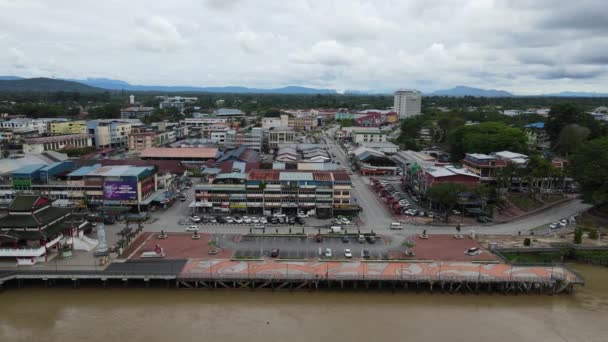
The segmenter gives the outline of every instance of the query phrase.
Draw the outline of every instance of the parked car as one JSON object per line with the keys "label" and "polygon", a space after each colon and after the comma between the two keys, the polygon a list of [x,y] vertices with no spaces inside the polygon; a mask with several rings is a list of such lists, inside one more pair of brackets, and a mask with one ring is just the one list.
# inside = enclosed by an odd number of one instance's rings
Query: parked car
{"label": "parked car", "polygon": [[358,242],[360,243],[364,243],[365,241],[366,240],[364,235],[359,235],[358,238]]}
{"label": "parked car", "polygon": [[288,223],[293,225],[294,223],[295,225],[295,217],[289,217],[288,222]]}
{"label": "parked car", "polygon": [[343,236],[341,240],[343,243],[347,243],[351,240],[346,236]]}
{"label": "parked car", "polygon": [[262,224],[256,224],[252,226],[254,227],[252,228],[257,229],[265,229],[265,226]]}
{"label": "parked car", "polygon": [[271,217],[273,218],[269,221],[273,224],[275,224],[279,223],[279,219],[276,217]]}
{"label": "parked car", "polygon": [[344,249],[344,256],[347,258],[352,258],[352,254],[351,250],[347,248],[348,249]]}
{"label": "parked car", "polygon": [[192,216],[191,219],[193,222],[197,223],[201,221],[201,218],[198,216]]}
{"label": "parked car", "polygon": [[218,222],[216,218],[212,217],[209,218],[209,223],[216,223]]}
{"label": "parked car", "polygon": [[234,217],[234,222],[240,224],[244,222],[245,221],[241,220],[243,219],[237,216]]}
{"label": "parked car", "polygon": [[198,232],[199,230],[199,229],[197,225],[191,225],[187,227],[186,226],[186,231],[189,232]]}
{"label": "parked car", "polygon": [[227,219],[221,216],[218,216],[216,219],[218,223],[223,223],[221,224],[228,223]]}
{"label": "parked car", "polygon": [[296,215],[298,216],[296,217],[305,218],[309,217],[309,215],[305,213],[300,212]]}
{"label": "parked car", "polygon": [[252,221],[249,217],[245,216],[243,218],[243,222],[247,224],[253,223],[252,222]]}
{"label": "parked car", "polygon": [[342,218],[341,221],[342,224],[347,225],[351,224],[351,221],[346,218]]}
{"label": "parked car", "polygon": [[461,212],[458,210],[452,210],[452,214],[457,215],[461,215]]}
{"label": "parked car", "polygon": [[371,244],[375,244],[376,240],[375,237],[371,236],[368,236],[365,238],[367,242]]}
{"label": "parked car", "polygon": [[333,254],[331,248],[326,248],[325,251],[324,256],[325,254],[325,257],[329,258],[333,256]]}
{"label": "parked car", "polygon": [[234,223],[234,220],[230,217],[226,217],[225,219],[227,224],[228,222],[229,224]]}
{"label": "parked car", "polygon": [[256,224],[261,222],[259,220],[257,217],[252,217],[251,219],[252,223]]}
{"label": "parked car", "polygon": [[259,220],[259,223],[262,224],[267,224],[268,222],[266,218],[265,217],[261,217]]}
{"label": "parked car", "polygon": [[279,257],[280,251],[281,250],[277,248],[273,248],[275,249],[272,249],[270,256],[274,258],[275,258]]}
{"label": "parked car", "polygon": [[364,249],[363,252],[363,258],[365,259],[369,259],[371,255],[370,256],[370,251],[366,249]]}
{"label": "parked car", "polygon": [[204,216],[202,217],[201,218],[201,223],[207,223],[209,222],[209,218]]}
{"label": "parked car", "polygon": [[466,255],[473,256],[481,254],[481,250],[477,247],[474,247],[467,249],[465,252]]}
{"label": "parked car", "polygon": [[551,223],[549,226],[550,229],[556,229],[561,227],[562,226],[558,223]]}

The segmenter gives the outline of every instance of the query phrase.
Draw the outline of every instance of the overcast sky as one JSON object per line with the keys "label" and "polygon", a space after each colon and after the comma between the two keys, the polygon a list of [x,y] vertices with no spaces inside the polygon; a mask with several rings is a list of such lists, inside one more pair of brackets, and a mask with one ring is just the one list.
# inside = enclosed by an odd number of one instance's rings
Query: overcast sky
{"label": "overcast sky", "polygon": [[134,84],[214,86],[239,85],[254,87],[274,87],[297,85],[337,89],[376,90],[391,90],[399,88],[416,88],[427,91],[460,85],[508,90],[518,94],[535,94],[566,90],[608,92],[608,0],[451,0],[441,1],[379,0],[375,1],[335,0],[127,0],[73,0],[0,0],[0,75],[37,76],[72,78],[101,77],[119,79]]}

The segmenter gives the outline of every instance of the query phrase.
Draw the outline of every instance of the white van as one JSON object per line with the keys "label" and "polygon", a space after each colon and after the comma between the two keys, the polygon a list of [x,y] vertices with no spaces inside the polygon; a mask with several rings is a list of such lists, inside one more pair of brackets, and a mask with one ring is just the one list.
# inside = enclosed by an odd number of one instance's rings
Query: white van
{"label": "white van", "polygon": [[340,233],[341,231],[341,226],[331,226],[330,229],[330,233]]}
{"label": "white van", "polygon": [[402,226],[400,222],[392,222],[390,226],[390,229],[393,230],[401,230],[402,228]]}

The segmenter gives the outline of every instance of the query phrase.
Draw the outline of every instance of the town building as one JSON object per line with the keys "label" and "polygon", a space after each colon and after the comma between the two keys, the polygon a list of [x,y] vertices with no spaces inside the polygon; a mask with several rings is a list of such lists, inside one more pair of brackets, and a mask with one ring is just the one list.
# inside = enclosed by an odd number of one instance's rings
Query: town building
{"label": "town building", "polygon": [[481,177],[464,168],[458,168],[450,165],[444,166],[421,167],[419,164],[412,164],[407,168],[402,180],[403,185],[407,187],[413,192],[421,198],[425,198],[428,191],[433,185],[441,183],[458,183],[469,187],[473,187],[479,185]]}
{"label": "town building", "polygon": [[69,120],[62,118],[39,118],[35,119],[27,118],[23,118],[14,118],[9,120],[1,121],[0,124],[0,128],[10,129],[14,131],[19,130],[34,130],[38,132],[38,134],[46,134],[48,131],[48,124],[55,122],[64,122]]}
{"label": "town building", "polygon": [[266,215],[281,213],[292,215],[301,212],[320,217],[329,217],[337,213],[357,213],[358,205],[351,203],[352,184],[349,175],[344,171],[318,171],[306,172],[279,170],[257,170],[247,173],[228,173],[218,174],[210,184],[200,184],[195,186],[195,201],[190,205],[200,211],[215,213],[230,212]]}
{"label": "town building", "polygon": [[122,108],[121,111],[121,118],[125,119],[134,118],[143,118],[152,115],[154,112],[155,107],[145,107],[141,106],[137,107],[131,106],[132,107]]}
{"label": "town building", "polygon": [[388,155],[397,153],[399,151],[399,147],[396,145],[388,141],[383,141],[385,142],[364,142],[359,144],[359,146],[363,146],[369,148],[382,152]]}
{"label": "town building", "polygon": [[196,97],[184,97],[178,96],[172,97],[164,96],[160,96],[161,101],[159,104],[159,109],[169,109],[176,108],[181,114],[184,109],[195,104],[199,99]]}
{"label": "town building", "polygon": [[210,160],[215,160],[221,156],[221,154],[217,148],[210,148],[206,147],[202,148],[177,148],[155,147],[145,149],[141,152],[140,157],[143,160],[169,160],[192,161],[198,161],[200,162]]}
{"label": "town building", "polygon": [[508,160],[500,159],[491,155],[476,153],[465,153],[465,158],[461,161],[464,168],[475,174],[480,177],[481,181],[492,181],[496,178],[497,170],[503,168],[508,164]]}
{"label": "town building", "polygon": [[68,218],[72,215],[72,208],[61,208],[52,206],[52,201],[47,197],[36,195],[22,195],[14,198],[8,207],[8,213],[0,218],[0,259],[16,261],[16,265],[33,265],[39,262],[44,262],[48,260],[50,254],[62,252],[62,245],[66,242],[64,237],[69,237],[74,227],[80,227],[81,223],[68,222]]}
{"label": "town building", "polygon": [[83,134],[87,133],[87,128],[86,121],[82,120],[76,121],[69,121],[61,122],[63,121],[53,122],[49,123],[48,130],[50,134],[55,135],[78,134]]}
{"label": "town building", "polygon": [[158,132],[154,131],[143,131],[141,132],[134,132],[130,133],[128,138],[129,140],[128,147],[130,151],[141,151],[147,148],[164,146],[165,145],[175,142],[176,140],[175,132],[173,131]]}
{"label": "town building", "polygon": [[128,145],[128,137],[131,132],[132,126],[132,122],[120,120],[106,119],[95,120],[87,121],[87,129],[89,134],[93,135],[93,144],[98,147],[122,147]]}
{"label": "town building", "polygon": [[232,108],[221,108],[214,111],[214,115],[218,117],[241,117],[245,115],[241,110]]}
{"label": "town building", "polygon": [[262,151],[263,133],[262,128],[258,127],[254,127],[251,131],[247,133],[243,132],[239,132],[235,130],[230,130],[226,131],[224,146],[227,148],[235,148],[239,146],[245,146],[252,149],[258,151]]}
{"label": "town building", "polygon": [[285,129],[273,129],[268,131],[267,138],[268,136],[268,141],[267,145],[269,149],[277,149],[280,144],[284,144],[295,143],[297,134],[293,131]]}
{"label": "town building", "polygon": [[360,146],[352,152],[352,160],[355,168],[359,170],[361,174],[365,176],[372,175],[396,175],[398,167],[396,163],[382,152],[366,147]]}
{"label": "town building", "polygon": [[352,130],[352,141],[357,144],[371,142],[383,142],[387,141],[387,133],[379,129],[371,128],[366,129],[362,128],[357,128]]}
{"label": "town building", "polygon": [[[24,166],[40,164],[48,165],[60,161],[64,161],[69,158],[66,154],[54,151],[46,151],[39,154],[20,154],[18,155],[12,154],[7,158],[0,159],[0,178],[10,174],[14,170],[18,169]],[[2,197],[2,193],[0,190],[0,200]]]}
{"label": "town building", "polygon": [[51,150],[60,150],[68,147],[77,148],[92,147],[92,136],[88,134],[70,134],[68,135],[61,135],[44,137],[25,139],[23,146],[23,152],[26,154],[37,154]]}
{"label": "town building", "polygon": [[415,90],[399,90],[394,93],[394,108],[398,115],[400,119],[402,119],[418,115],[421,113],[421,103],[422,95],[419,91]]}

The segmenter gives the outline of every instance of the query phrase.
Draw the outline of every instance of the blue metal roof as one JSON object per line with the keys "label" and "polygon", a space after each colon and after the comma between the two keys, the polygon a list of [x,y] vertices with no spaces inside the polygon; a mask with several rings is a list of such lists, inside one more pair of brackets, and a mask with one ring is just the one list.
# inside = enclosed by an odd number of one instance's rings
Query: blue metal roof
{"label": "blue metal roof", "polygon": [[101,168],[101,164],[96,164],[89,166],[85,166],[78,169],[68,174],[69,177],[80,176],[85,176],[91,172],[99,168]]}
{"label": "blue metal roof", "polygon": [[527,128],[531,128],[544,129],[544,125],[546,125],[542,122],[537,122],[535,123],[531,123],[525,126]]}
{"label": "blue metal roof", "polygon": [[10,175],[23,174],[31,174],[41,169],[47,165],[44,164],[31,164],[33,165],[28,165],[24,166],[12,171]]}

